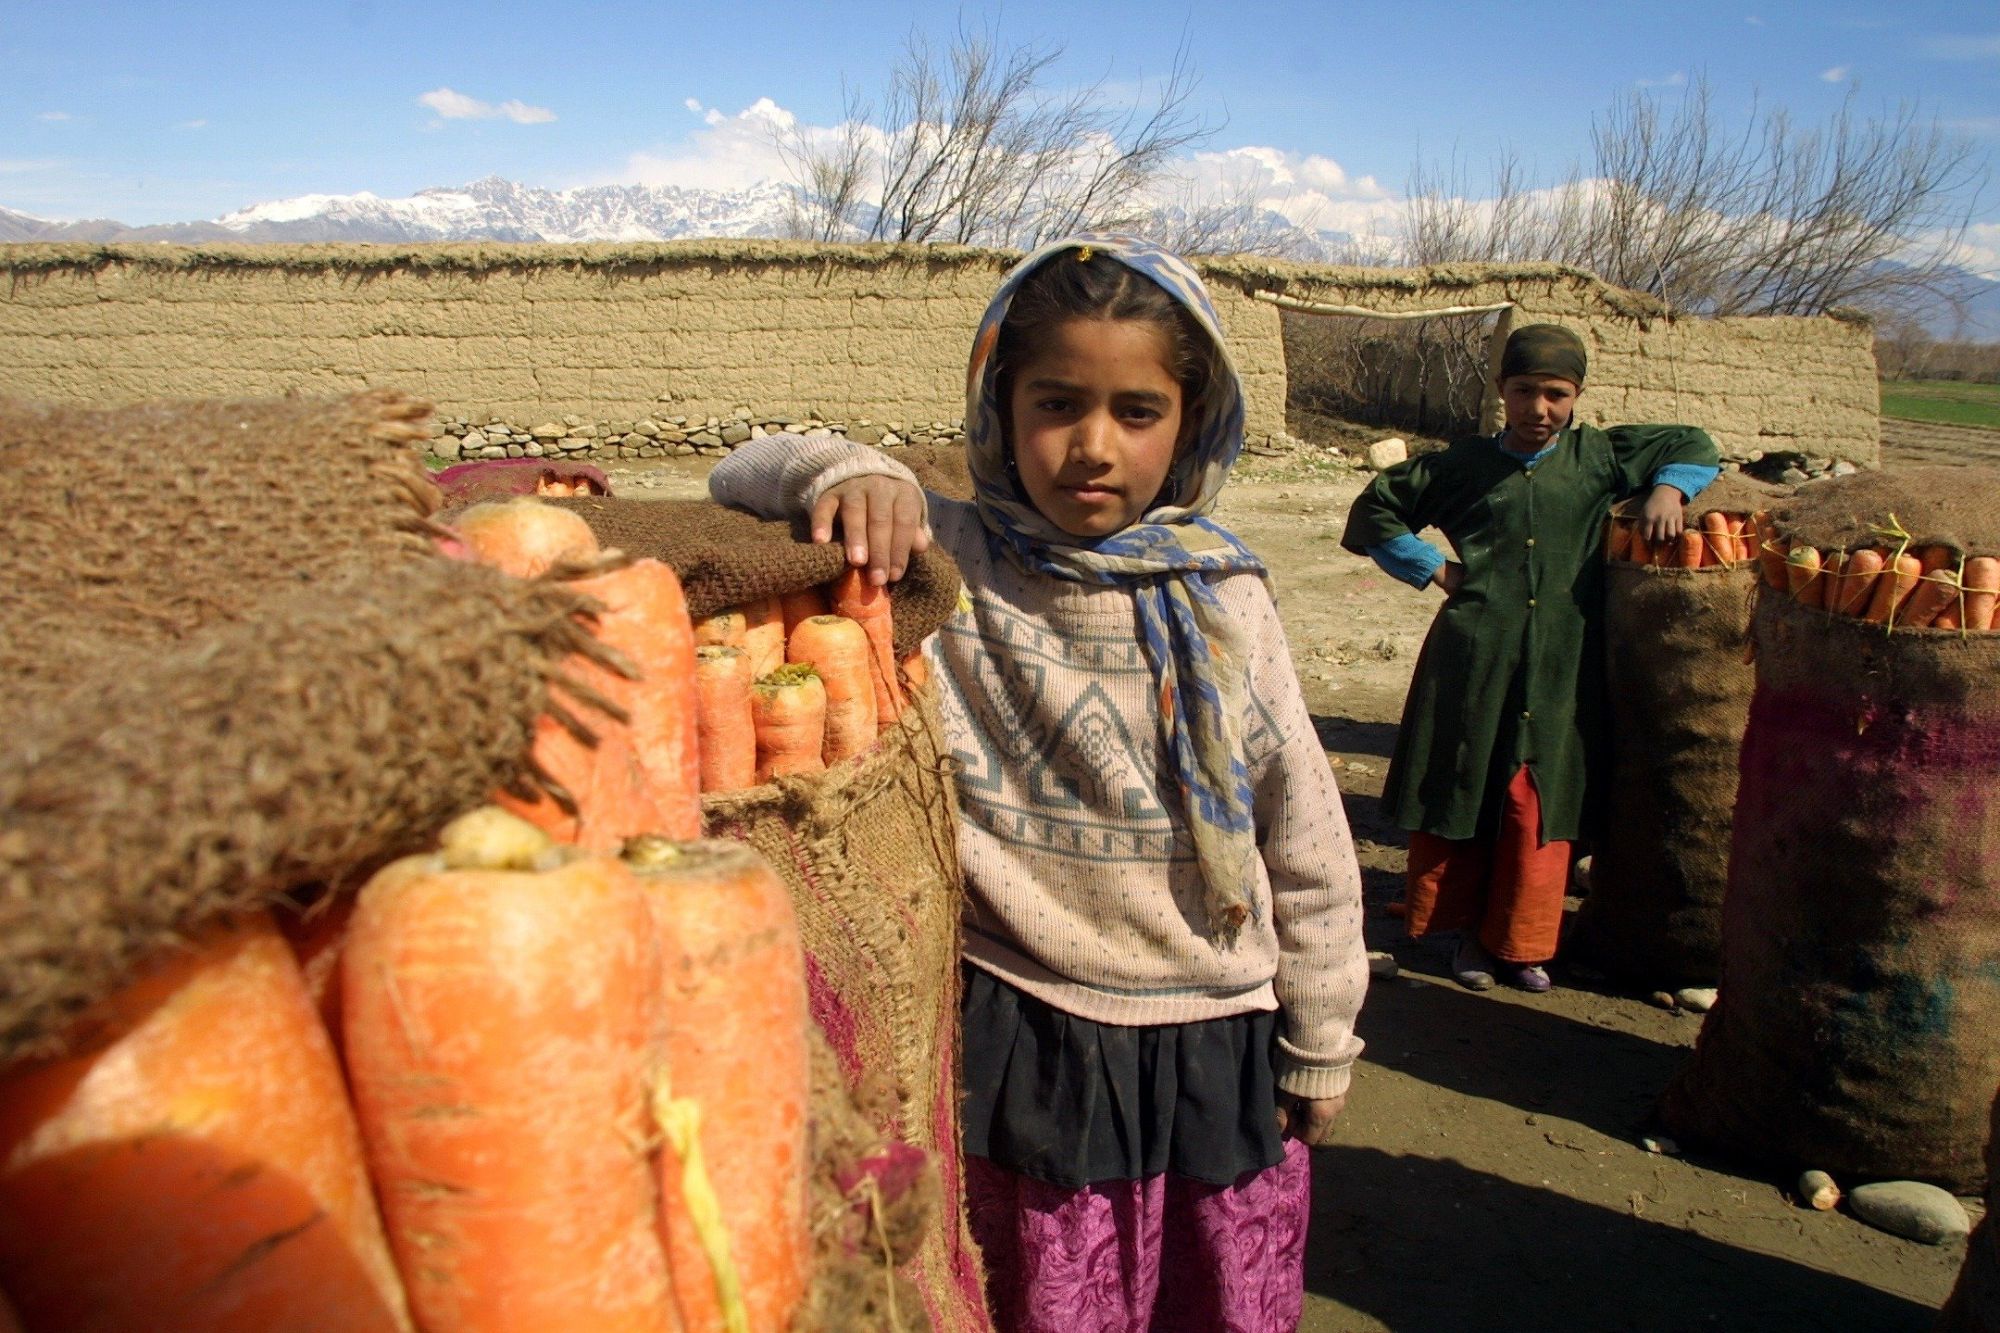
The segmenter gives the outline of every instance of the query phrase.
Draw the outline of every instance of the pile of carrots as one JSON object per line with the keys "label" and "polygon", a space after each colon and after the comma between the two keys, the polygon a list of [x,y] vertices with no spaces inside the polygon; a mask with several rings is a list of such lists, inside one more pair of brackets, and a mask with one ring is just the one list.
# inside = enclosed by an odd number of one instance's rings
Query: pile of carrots
{"label": "pile of carrots", "polygon": [[1675,542],[1653,543],[1640,532],[1637,518],[1614,515],[1608,522],[1605,547],[1607,561],[1677,568],[1733,567],[1756,558],[1759,535],[1756,524],[1767,516],[1709,512],[1687,526]]}
{"label": "pile of carrots", "polygon": [[[1822,551],[1809,545],[1794,546],[1780,537],[1768,513],[1729,515],[1711,511],[1672,544],[1652,544],[1639,534],[1634,519],[1613,517],[1606,535],[1607,560],[1681,568],[1732,567],[1756,559],[1763,584],[1806,605],[1893,629],[1929,628],[1977,632],[2000,631],[2000,557],[1964,555],[1942,545],[1914,546],[1905,540],[1894,546]],[[1893,521],[1882,532],[1896,534]]]}
{"label": "pile of carrots", "polygon": [[445,830],[438,853],[397,861],[285,939],[266,913],[213,924],[100,1007],[69,1056],[0,1073],[0,1285],[28,1329],[627,1330],[678,1333],[784,1330],[803,1299],[811,1254],[805,1211],[808,1007],[798,927],[785,886],[748,847],[700,842],[700,795],[858,754],[905,705],[881,590],[843,579],[826,603],[690,620],[677,576],[658,561],[607,562],[581,517],[529,499],[467,510],[444,549],[524,577],[575,564],[578,588],[602,603],[597,639],[612,655],[565,663],[532,738],[536,795],[505,793]]}

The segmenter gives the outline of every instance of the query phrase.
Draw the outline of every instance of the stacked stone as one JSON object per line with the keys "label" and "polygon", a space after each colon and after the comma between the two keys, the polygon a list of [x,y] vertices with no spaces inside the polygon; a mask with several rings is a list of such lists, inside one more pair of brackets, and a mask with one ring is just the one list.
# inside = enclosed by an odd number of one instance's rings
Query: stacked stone
{"label": "stacked stone", "polygon": [[833,436],[886,449],[907,445],[965,445],[962,421],[896,422],[830,420],[811,415],[765,415],[741,407],[726,417],[691,418],[684,415],[657,415],[635,420],[587,421],[574,413],[525,426],[487,414],[437,417],[428,451],[449,460],[544,457],[593,462],[678,456],[723,456],[742,443],[780,432],[817,437]]}

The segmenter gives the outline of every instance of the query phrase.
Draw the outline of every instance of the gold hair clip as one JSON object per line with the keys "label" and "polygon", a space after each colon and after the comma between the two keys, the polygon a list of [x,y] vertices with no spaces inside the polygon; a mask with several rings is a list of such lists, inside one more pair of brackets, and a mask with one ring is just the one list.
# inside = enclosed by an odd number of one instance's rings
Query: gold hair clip
{"label": "gold hair clip", "polygon": [[1090,262],[1094,255],[1094,249],[1089,246],[1081,246],[1076,251],[1077,262],[1086,263]]}

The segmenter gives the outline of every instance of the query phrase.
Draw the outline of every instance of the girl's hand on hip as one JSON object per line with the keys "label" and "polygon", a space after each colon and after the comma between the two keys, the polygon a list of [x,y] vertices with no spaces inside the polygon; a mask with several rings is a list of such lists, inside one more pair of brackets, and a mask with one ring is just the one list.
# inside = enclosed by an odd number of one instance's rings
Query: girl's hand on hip
{"label": "girl's hand on hip", "polygon": [[1686,499],[1678,489],[1670,485],[1657,485],[1653,489],[1643,507],[1639,522],[1639,529],[1649,542],[1657,544],[1676,541],[1685,528],[1684,511]]}
{"label": "girl's hand on hip", "polygon": [[1465,573],[1464,565],[1454,561],[1445,561],[1438,566],[1432,577],[1432,583],[1439,587],[1449,596],[1455,594],[1463,584]]}
{"label": "girl's hand on hip", "polygon": [[1277,1122],[1281,1136],[1298,1139],[1309,1147],[1319,1146],[1331,1139],[1335,1121],[1346,1104],[1347,1094],[1343,1093],[1331,1098],[1313,1099],[1286,1092],[1280,1089],[1277,1098]]}
{"label": "girl's hand on hip", "polygon": [[920,489],[898,477],[876,474],[853,478],[828,488],[818,499],[809,518],[812,541],[823,543],[833,540],[836,518],[850,565],[867,568],[870,582],[878,586],[896,581],[906,573],[910,556],[927,550],[931,539],[923,524],[924,503]]}

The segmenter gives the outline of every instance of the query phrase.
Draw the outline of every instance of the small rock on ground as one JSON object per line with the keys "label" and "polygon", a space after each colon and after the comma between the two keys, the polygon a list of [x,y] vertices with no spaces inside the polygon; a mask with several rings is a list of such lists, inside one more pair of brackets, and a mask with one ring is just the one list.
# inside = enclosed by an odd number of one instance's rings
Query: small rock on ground
{"label": "small rock on ground", "polygon": [[1674,998],[1680,1007],[1699,1013],[1706,1013],[1714,1006],[1717,996],[1717,988],[1685,988],[1676,992]]}
{"label": "small rock on ground", "polygon": [[1856,1216],[1881,1230],[1926,1244],[1941,1244],[1968,1236],[1972,1226],[1963,1205],[1947,1191],[1924,1182],[1892,1181],[1859,1186],[1848,1193],[1849,1204]]}

